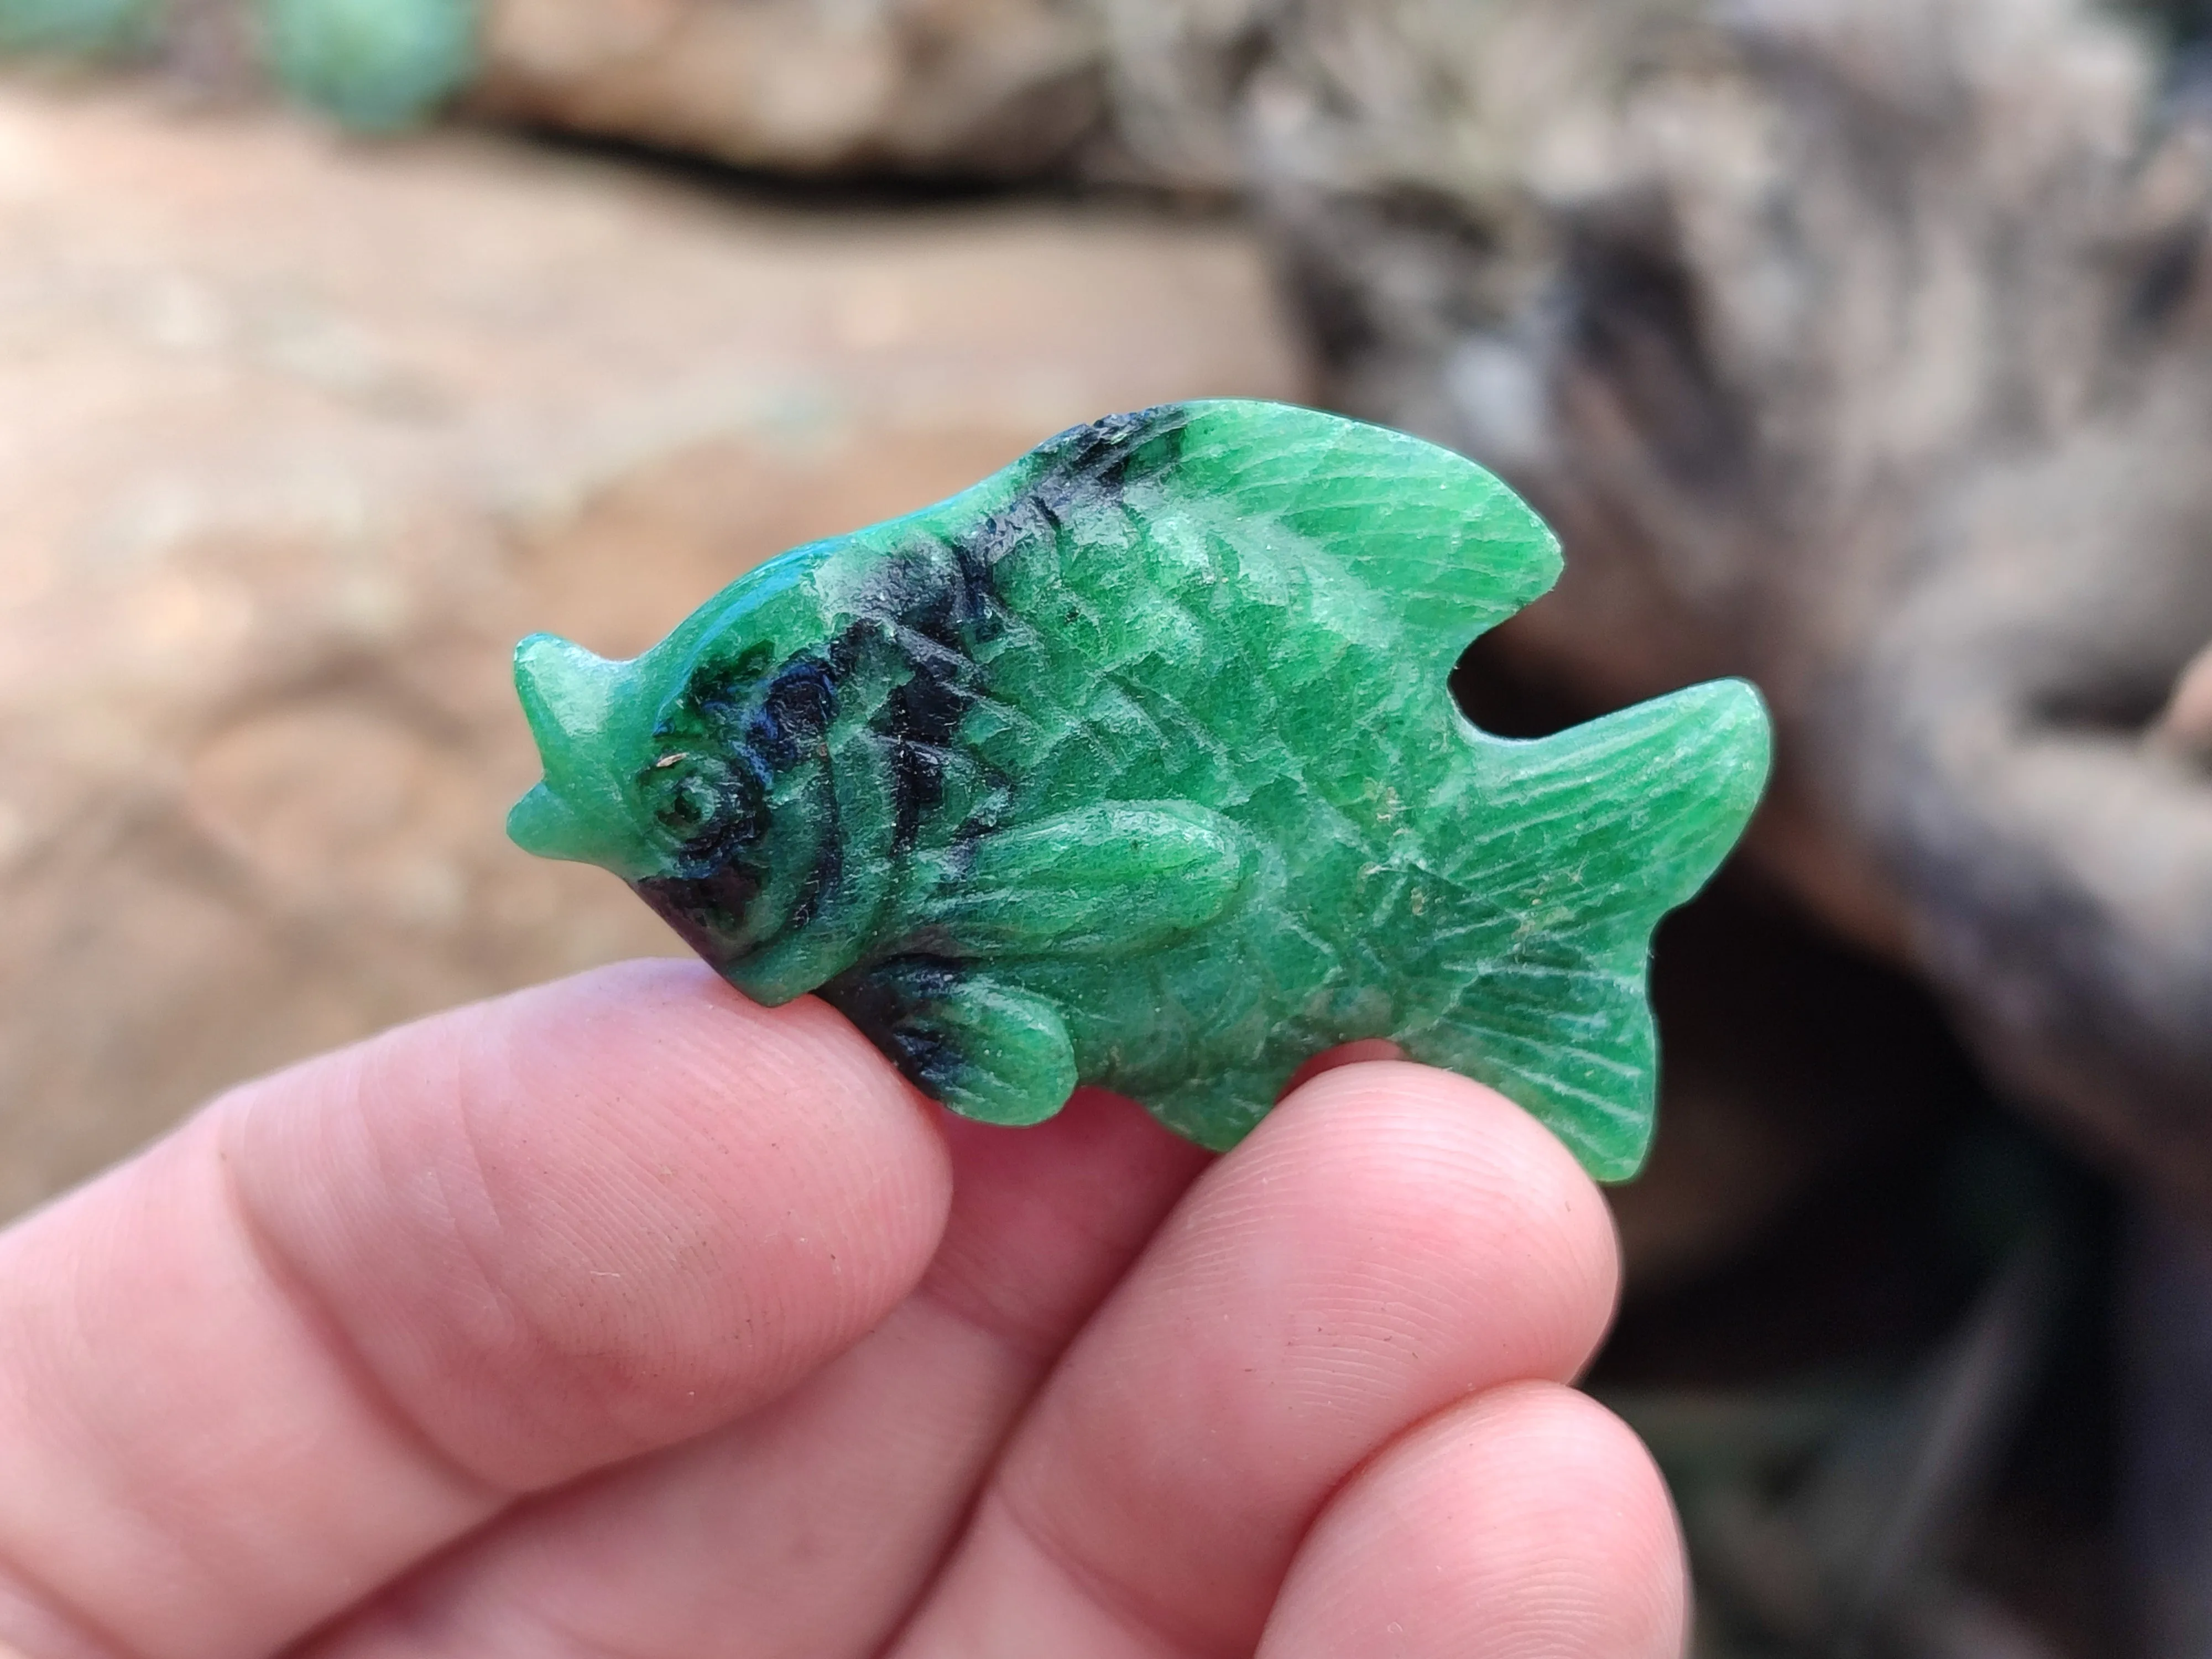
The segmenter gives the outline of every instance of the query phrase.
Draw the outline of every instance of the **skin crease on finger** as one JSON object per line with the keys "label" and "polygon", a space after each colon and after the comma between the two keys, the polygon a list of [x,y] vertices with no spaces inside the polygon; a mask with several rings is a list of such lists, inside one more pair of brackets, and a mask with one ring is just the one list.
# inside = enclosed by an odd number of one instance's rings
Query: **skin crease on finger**
{"label": "skin crease on finger", "polygon": [[1648,1454],[1628,1428],[1587,1397],[1553,1384],[1511,1384],[1445,1411],[1402,1437],[1361,1471],[1334,1499],[1304,1542],[1260,1644],[1258,1659],[1680,1659],[1686,1642],[1687,1583],[1678,1529],[1663,1483]]}
{"label": "skin crease on finger", "polygon": [[699,1433],[771,1399],[882,1320],[927,1268],[950,1203],[950,1170],[933,1113],[854,1031],[818,1003],[757,1010],[696,963],[632,963],[422,1023],[227,1096],[151,1151],[0,1237],[0,1638],[49,1655],[128,1653],[149,1659],[222,1659],[272,1650],[493,1514],[511,1497]]}

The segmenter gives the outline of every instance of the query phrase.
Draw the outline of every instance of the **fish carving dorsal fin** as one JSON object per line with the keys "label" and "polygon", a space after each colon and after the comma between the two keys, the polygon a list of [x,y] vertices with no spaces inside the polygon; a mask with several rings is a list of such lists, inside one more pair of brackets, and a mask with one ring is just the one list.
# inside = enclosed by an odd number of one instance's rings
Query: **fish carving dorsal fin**
{"label": "fish carving dorsal fin", "polygon": [[1170,404],[1104,419],[1060,434],[1027,457],[1028,486],[1045,500],[1111,488],[1152,519],[1181,511],[1206,517],[1233,540],[1285,532],[1324,551],[1382,596],[1402,620],[1407,642],[1449,667],[1473,639],[1549,590],[1562,568],[1558,541],[1544,523],[1497,477],[1468,459],[1411,435],[1310,409],[1261,401],[1219,400]]}

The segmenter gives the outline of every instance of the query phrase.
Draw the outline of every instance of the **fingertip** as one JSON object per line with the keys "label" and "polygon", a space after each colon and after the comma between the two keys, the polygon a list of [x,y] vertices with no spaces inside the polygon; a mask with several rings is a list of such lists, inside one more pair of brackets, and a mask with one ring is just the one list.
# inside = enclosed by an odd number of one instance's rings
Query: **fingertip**
{"label": "fingertip", "polygon": [[1256,1155],[1338,1170],[1347,1202],[1389,1212],[1407,1202],[1402,1193],[1353,1190],[1352,1181],[1419,1191],[1466,1252],[1470,1232],[1482,1236],[1471,1252],[1492,1259],[1501,1279],[1522,1285],[1517,1304],[1530,1310],[1540,1352],[1528,1374],[1564,1382],[1580,1373],[1601,1341],[1617,1306],[1621,1272],[1618,1233],[1610,1207],[1569,1150],[1534,1117],[1493,1089],[1453,1073],[1408,1061],[1378,1059],[1327,1069],[1288,1095],[1253,1137]]}
{"label": "fingertip", "polygon": [[[1555,1607],[1584,1610],[1601,1635],[1592,1650],[1608,1655],[1672,1655],[1680,1650],[1686,1631],[1689,1591],[1686,1550],[1670,1493],[1657,1464],[1634,1431],[1600,1402],[1568,1386],[1534,1382],[1512,1385],[1477,1399],[1435,1425],[1432,1439],[1409,1446],[1410,1455],[1427,1460],[1426,1478],[1456,1502],[1474,1502],[1476,1486],[1497,1509],[1504,1539],[1520,1533],[1529,1571],[1540,1554],[1554,1551]],[[1508,1564],[1505,1576],[1526,1578],[1523,1570]]]}
{"label": "fingertip", "polygon": [[1438,1415],[1386,1449],[1340,1493],[1311,1532],[1286,1583],[1261,1650],[1264,1659],[1357,1659],[1366,1653],[1428,1659],[1477,1651],[1506,1659],[1678,1659],[1686,1643],[1689,1601],[1683,1548],[1671,1501],[1650,1455],[1623,1423],[1588,1398],[1556,1384],[1528,1383],[1506,1386]]}

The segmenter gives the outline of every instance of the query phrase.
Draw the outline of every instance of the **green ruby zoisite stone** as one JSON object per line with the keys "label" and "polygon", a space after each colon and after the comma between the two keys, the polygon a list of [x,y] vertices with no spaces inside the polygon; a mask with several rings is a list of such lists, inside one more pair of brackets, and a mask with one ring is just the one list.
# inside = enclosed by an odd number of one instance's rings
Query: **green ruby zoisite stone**
{"label": "green ruby zoisite stone", "polygon": [[1445,681],[1467,642],[1547,589],[1560,568],[1555,538],[1510,490],[1471,461],[1401,434],[1293,407],[1221,401],[1155,408],[1066,432],[969,491],[913,515],[787,553],[738,578],[641,657],[617,663],[546,635],[520,644],[515,671],[545,775],[513,811],[509,833],[531,853],[601,865],[623,878],[733,986],[769,1006],[813,991],[842,1012],[919,1086],[958,1112],[1003,1125],[1044,1120],[1084,1081],[1133,1096],[1169,1127],[1211,1148],[1234,1146],[1266,1112],[1299,1063],[1332,1044],[1371,1037],[1494,1086],[1541,1119],[1602,1179],[1633,1174],[1651,1133],[1656,1056],[1644,981],[1653,926],[1706,881],[1745,826],[1767,773],[1770,728],[1758,694],[1741,681],[1703,684],[1539,741],[1502,740],[1474,728],[1451,704]]}

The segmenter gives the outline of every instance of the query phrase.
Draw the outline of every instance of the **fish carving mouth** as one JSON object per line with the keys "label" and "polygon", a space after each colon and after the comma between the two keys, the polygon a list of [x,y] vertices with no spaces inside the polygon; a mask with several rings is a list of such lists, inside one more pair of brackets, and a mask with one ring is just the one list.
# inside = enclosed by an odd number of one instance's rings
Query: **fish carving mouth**
{"label": "fish carving mouth", "polygon": [[639,896],[678,933],[686,944],[717,970],[749,955],[753,945],[745,938],[746,913],[761,890],[760,881],[751,872],[733,865],[702,878],[659,877],[643,878],[629,884]]}

